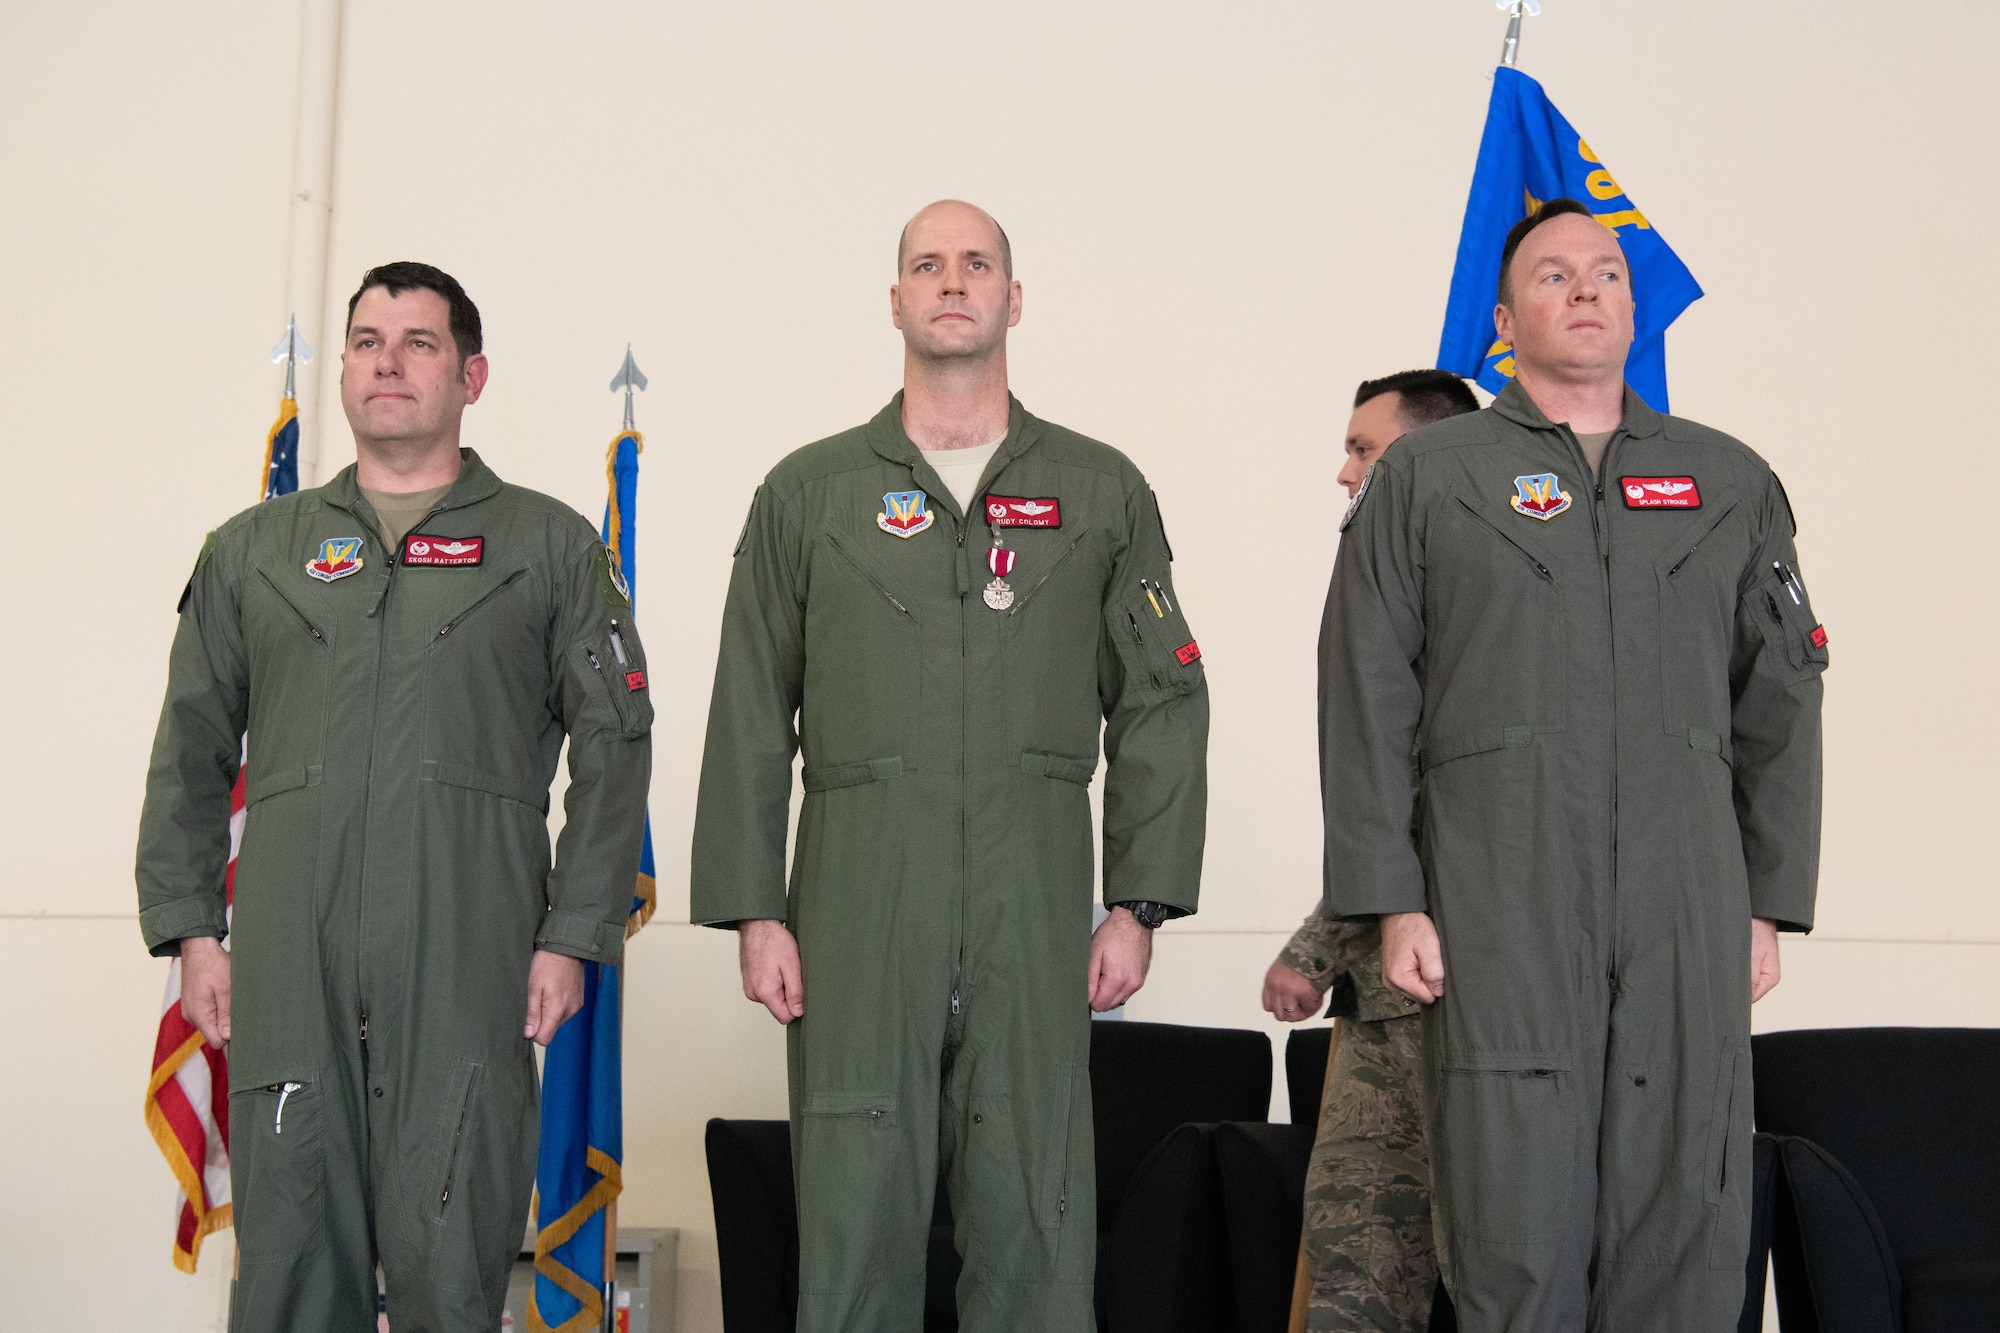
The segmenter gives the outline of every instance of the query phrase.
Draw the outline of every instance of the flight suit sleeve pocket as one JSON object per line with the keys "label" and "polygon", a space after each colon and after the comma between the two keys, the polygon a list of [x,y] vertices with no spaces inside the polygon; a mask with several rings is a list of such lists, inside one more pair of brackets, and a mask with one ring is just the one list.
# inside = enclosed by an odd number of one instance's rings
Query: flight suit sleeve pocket
{"label": "flight suit sleeve pocket", "polygon": [[1024,772],[1069,782],[1081,786],[1089,786],[1095,774],[1096,763],[1049,752],[1026,751],[1021,756],[1021,766]]}
{"label": "flight suit sleeve pocket", "polygon": [[649,733],[655,714],[649,697],[650,685],[635,636],[615,643],[613,634],[601,633],[594,638],[575,645],[571,652],[572,668],[585,683],[586,691],[595,693],[607,702],[621,738],[633,741]]}
{"label": "flight suit sleeve pocket", "polygon": [[1824,671],[1829,663],[1828,635],[1813,613],[1802,583],[1778,570],[1774,570],[1753,588],[1748,596],[1752,611],[1770,648],[1788,665],[1794,678],[1802,680]]}
{"label": "flight suit sleeve pocket", "polygon": [[1109,629],[1131,679],[1154,693],[1173,695],[1191,693],[1204,682],[1202,653],[1171,590],[1163,583],[1147,579],[1142,593],[1116,602],[1109,613]]}

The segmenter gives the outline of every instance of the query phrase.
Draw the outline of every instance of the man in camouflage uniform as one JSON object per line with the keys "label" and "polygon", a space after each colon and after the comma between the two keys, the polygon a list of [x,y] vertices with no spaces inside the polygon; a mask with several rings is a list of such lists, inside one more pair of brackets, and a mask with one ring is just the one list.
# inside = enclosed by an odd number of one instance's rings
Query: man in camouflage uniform
{"label": "man in camouflage uniform", "polygon": [[[1322,1010],[1343,1020],[1307,1177],[1305,1200],[1306,1259],[1312,1277],[1308,1327],[1313,1330],[1371,1330],[1380,1333],[1421,1333],[1428,1326],[1438,1273],[1430,1220],[1430,1180],[1423,1114],[1421,1025],[1415,1003],[1382,983],[1380,928],[1376,921],[1332,921],[1316,912],[1304,921],[1266,974],[1263,1006],[1282,1021],[1300,1022]],[[1477,409],[1477,401],[1461,379],[1445,371],[1417,370],[1365,382],[1358,389],[1345,444],[1348,457],[1337,479],[1353,496],[1373,463],[1396,437],[1421,425]]]}

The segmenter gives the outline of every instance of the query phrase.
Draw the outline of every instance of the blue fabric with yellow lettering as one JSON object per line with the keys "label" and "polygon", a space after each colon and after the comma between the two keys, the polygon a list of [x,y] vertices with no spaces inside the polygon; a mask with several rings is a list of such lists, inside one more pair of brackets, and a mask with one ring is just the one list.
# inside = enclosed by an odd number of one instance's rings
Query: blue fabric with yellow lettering
{"label": "blue fabric with yellow lettering", "polygon": [[1496,339],[1493,319],[1502,251],[1508,230],[1542,202],[1559,196],[1579,199],[1619,238],[1631,270],[1635,309],[1635,339],[1626,366],[1626,380],[1653,409],[1669,411],[1664,354],[1665,330],[1702,292],[1695,278],[1533,78],[1505,65],[1497,69],[1461,235],[1437,361],[1439,367],[1473,379],[1497,395],[1513,375],[1512,348]]}
{"label": "blue fabric with yellow lettering", "polygon": [[[537,1233],[534,1287],[526,1327],[530,1333],[594,1333],[602,1325],[608,1208],[622,1190],[622,1022],[619,965],[584,962],[585,992],[583,1007],[559,1031],[547,1049],[543,1071],[541,1132],[537,1168]],[[641,435],[629,429],[615,438],[607,454],[608,503],[602,533],[631,596],[636,589],[635,516]],[[648,815],[627,932],[634,933],[650,917],[656,900],[653,850]]]}

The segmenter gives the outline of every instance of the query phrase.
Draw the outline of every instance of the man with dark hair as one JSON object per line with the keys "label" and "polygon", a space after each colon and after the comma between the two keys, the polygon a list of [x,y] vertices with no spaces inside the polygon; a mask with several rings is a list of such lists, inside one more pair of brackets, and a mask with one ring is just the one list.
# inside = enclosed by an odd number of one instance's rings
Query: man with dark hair
{"label": "man with dark hair", "polygon": [[[941,1173],[965,1264],[957,1289],[959,1327],[970,1333],[1091,1333],[1097,1233],[1089,1065],[1089,1013],[1118,1007],[1144,982],[1154,926],[1197,907],[1205,822],[1208,703],[1200,651],[1187,627],[1156,502],[1138,468],[1112,448],[1031,416],[1007,389],[1006,335],[1022,310],[997,222],[972,205],[942,200],[907,225],[889,312],[905,343],[903,390],[870,423],[792,452],[763,481],[733,557],[695,819],[691,887],[693,921],[737,928],[742,989],[787,1027],[799,1241],[799,1333],[878,1333],[922,1326],[928,1229]],[[1103,743],[1103,923],[1092,932],[1093,855],[1089,790]],[[784,844],[795,754],[804,792],[788,893]]]}
{"label": "man with dark hair", "polygon": [[[181,956],[184,1011],[212,1045],[229,1045],[229,1123],[238,1266],[230,1316],[233,1333],[342,1331],[374,1327],[379,1262],[394,1327],[465,1333],[494,1327],[529,1204],[539,1129],[533,1042],[545,1045],[582,1002],[582,962],[619,957],[638,859],[651,754],[645,661],[618,573],[588,522],[559,502],[501,481],[460,439],[461,416],[488,381],[476,310],[454,279],[425,264],[372,269],[351,301],[339,387],[359,457],[324,486],[263,502],[209,534],[182,600],[140,828],[137,871],[141,930],[153,954]],[[570,777],[558,860],[551,872],[545,819],[550,783],[566,737]],[[231,797],[240,759],[249,785],[231,909],[224,908]]]}
{"label": "man with dark hair", "polygon": [[[1372,919],[1342,921],[1315,910],[1296,932],[1266,973],[1262,1005],[1282,1022],[1302,1022],[1323,1008],[1342,1022],[1305,1187],[1305,1246],[1311,1279],[1308,1328],[1359,1333],[1421,1333],[1428,1328],[1438,1273],[1430,1217],[1429,1167],[1422,1108],[1421,1020],[1416,1002],[1382,983],[1380,927]],[[1408,370],[1359,385],[1345,443],[1347,457],[1337,479],[1353,498],[1384,450],[1410,429],[1479,408],[1465,381],[1445,370]]]}
{"label": "man with dark hair", "polygon": [[1740,1316],[1750,1219],[1750,1005],[1778,982],[1777,930],[1812,926],[1820,817],[1820,710],[1827,641],[1798,575],[1790,508],[1771,468],[1736,439],[1651,409],[1623,384],[1636,295],[1616,236],[1572,202],[1550,201],[1511,233],[1495,332],[1514,347],[1516,377],[1489,409],[1415,430],[1379,463],[1339,549],[1321,636],[1322,769],[1327,832],[1326,911],[1345,918],[1380,917],[1386,984],[1426,1006],[1426,1096],[1439,1261],[1465,1330],[1722,1331]]}

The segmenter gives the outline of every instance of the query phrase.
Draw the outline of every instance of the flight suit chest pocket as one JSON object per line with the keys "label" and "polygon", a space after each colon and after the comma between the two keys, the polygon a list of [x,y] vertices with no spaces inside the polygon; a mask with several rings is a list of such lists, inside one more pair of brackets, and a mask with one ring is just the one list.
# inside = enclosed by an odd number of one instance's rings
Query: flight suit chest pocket
{"label": "flight suit chest pocket", "polygon": [[1201,650],[1179,606],[1178,596],[1162,578],[1142,573],[1130,593],[1115,601],[1108,617],[1110,634],[1123,660],[1129,678],[1151,692],[1170,695],[1190,693],[1201,686],[1205,678]]}
{"label": "flight suit chest pocket", "polygon": [[308,589],[286,588],[287,579],[260,567],[246,607],[245,619],[253,650],[271,653],[280,657],[322,663],[329,659],[334,630],[333,615]]}

